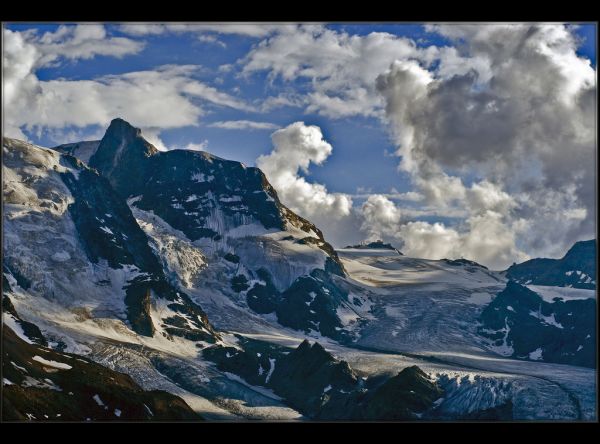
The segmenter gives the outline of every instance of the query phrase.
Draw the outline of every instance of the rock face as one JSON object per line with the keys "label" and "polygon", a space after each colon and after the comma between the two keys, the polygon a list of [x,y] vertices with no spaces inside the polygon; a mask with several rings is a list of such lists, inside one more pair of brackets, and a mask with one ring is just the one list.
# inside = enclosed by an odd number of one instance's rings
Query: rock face
{"label": "rock face", "polygon": [[[192,302],[185,293],[179,292],[169,283],[157,258],[150,247],[148,238],[137,223],[125,201],[119,194],[115,192],[106,179],[80,163],[77,159],[68,157],[67,160],[79,169],[77,179],[71,172],[61,173],[62,178],[75,200],[68,208],[90,261],[95,264],[101,259],[106,260],[111,268],[121,268],[128,265],[140,271],[138,276],[129,281],[126,290],[125,302],[128,308],[128,318],[133,328],[137,333],[151,337],[155,331],[150,312],[152,294],[171,302],[167,306],[178,314],[164,320],[167,334],[196,338],[200,341],[214,342],[216,335],[202,309]],[[135,149],[142,147],[149,153],[157,152],[137,135],[130,140],[121,120],[117,125],[117,132],[128,142],[133,144]],[[193,331],[186,331],[187,322],[185,311],[193,316]],[[123,149],[114,155],[121,155],[128,159],[136,159]],[[112,134],[108,141],[103,139],[99,147],[99,151],[110,142],[115,142]]]}
{"label": "rock face", "polygon": [[157,420],[202,420],[182,399],[164,391],[144,391],[127,375],[109,369],[78,355],[66,353],[60,353],[34,343],[29,344],[21,339],[8,327],[4,326],[3,330],[2,367],[3,380],[2,403],[2,421],[78,421],[111,420],[124,421]]}
{"label": "rock face", "polygon": [[416,366],[406,368],[391,378],[369,380],[359,377],[346,361],[337,359],[317,342],[312,344],[305,340],[294,351],[258,341],[240,338],[242,349],[214,346],[203,351],[204,356],[217,364],[219,369],[230,372],[243,378],[250,384],[266,386],[309,417],[320,420],[407,420],[416,419],[432,408],[444,392],[425,373]]}
{"label": "rock face", "polygon": [[442,397],[443,392],[418,366],[412,366],[404,369],[395,376],[389,379],[374,391],[364,402],[364,410],[363,417],[368,420],[404,420],[415,419],[429,409],[435,401]]}
{"label": "rock face", "polygon": [[327,336],[338,339],[343,338],[342,325],[336,313],[340,300],[348,300],[348,293],[338,287],[329,277],[327,273],[320,270],[314,270],[310,275],[298,278],[281,296],[275,310],[278,320],[283,324],[308,333],[312,330],[318,331]]}
{"label": "rock face", "polygon": [[[328,274],[344,275],[344,269],[335,251],[324,239],[319,229],[281,204],[276,192],[259,169],[249,168],[238,162],[225,160],[204,152],[181,150],[160,152],[142,138],[140,131],[121,119],[114,119],[90,161],[90,166],[98,171],[110,184],[122,200],[127,199],[132,209],[158,218],[186,238],[178,240],[197,245],[208,258],[231,262],[233,256],[242,273],[230,277],[232,291],[246,295],[248,306],[260,314],[276,313],[280,324],[304,331],[314,330],[331,337],[340,338],[341,323],[337,316],[336,309],[347,295],[336,288]],[[306,304],[313,292],[317,294],[314,304]],[[147,334],[151,330],[148,325],[142,328]],[[149,323],[140,319],[141,324]]]}
{"label": "rock face", "polygon": [[346,361],[338,361],[318,343],[311,344],[305,340],[293,351],[277,364],[270,380],[270,384],[280,396],[284,397],[303,411],[312,412],[320,410],[327,397],[334,393],[344,391],[348,392],[358,387],[358,378]]}
{"label": "rock face", "polygon": [[478,329],[479,333],[490,340],[490,345],[501,354],[518,358],[593,367],[596,363],[596,317],[596,300],[591,298],[570,300],[555,299],[551,302],[546,301],[538,294],[510,280],[506,287],[483,311],[480,318],[481,325]]}
{"label": "rock face", "polygon": [[259,224],[266,230],[272,229],[283,230],[289,224],[309,234],[314,234],[333,259],[337,259],[334,251],[324,240],[321,232],[313,224],[291,212],[280,203],[276,192],[258,168],[249,168],[238,162],[221,159],[208,153],[185,150],[175,150],[160,152],[143,138],[140,131],[121,119],[115,119],[111,123],[95,154],[90,158],[90,166],[98,170],[102,176],[106,177],[118,193],[125,197],[140,196],[133,204],[140,209],[152,211],[174,228],[183,232],[192,242],[203,237],[218,241],[229,231],[245,225]]}
{"label": "rock face", "polygon": [[560,259],[533,259],[510,267],[506,272],[506,277],[519,283],[524,284],[569,287],[585,289],[596,289],[596,239],[578,242]]}
{"label": "rock face", "polygon": [[91,261],[95,263],[102,259],[106,260],[111,268],[117,268],[123,265],[133,265],[146,272],[154,274],[160,273],[161,267],[157,258],[153,253],[148,243],[147,237],[138,225],[125,201],[115,192],[106,179],[83,165],[74,158],[66,157],[77,170],[77,177],[71,172],[61,173],[61,178],[73,196],[74,202],[69,205],[68,210],[75,224],[87,254]]}
{"label": "rock face", "polygon": [[[91,294],[80,296],[98,300],[117,297],[113,292],[126,291],[122,301],[114,301],[111,305],[125,304],[128,323],[137,334],[151,337],[160,325],[155,325],[151,315],[152,306],[166,304],[171,317],[155,320],[164,324],[165,335],[194,336],[205,342],[214,342],[218,337],[201,308],[197,305],[166,276],[161,264],[149,245],[150,240],[138,224],[126,202],[112,187],[108,180],[76,158],[10,139],[4,139],[4,165],[7,176],[5,187],[7,223],[5,252],[5,275],[15,280],[15,285],[51,300],[60,300],[68,309],[77,304],[73,298],[83,289]],[[67,287],[72,281],[77,282],[80,291]],[[190,312],[194,316],[190,324],[186,319]],[[108,279],[98,279],[102,274]]]}

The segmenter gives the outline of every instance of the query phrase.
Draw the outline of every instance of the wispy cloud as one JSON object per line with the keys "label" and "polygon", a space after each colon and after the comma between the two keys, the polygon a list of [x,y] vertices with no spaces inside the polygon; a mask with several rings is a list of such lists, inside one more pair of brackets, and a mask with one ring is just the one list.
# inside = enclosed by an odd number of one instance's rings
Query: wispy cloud
{"label": "wispy cloud", "polygon": [[120,26],[120,31],[126,34],[134,36],[157,35],[168,33],[205,33],[232,34],[258,38],[265,37],[275,32],[295,27],[294,24],[251,23],[243,22],[229,22],[223,23],[211,22],[209,23],[183,23],[161,24],[125,23]]}
{"label": "wispy cloud", "polygon": [[200,143],[190,143],[184,148],[188,150],[199,151],[205,151],[208,147],[209,142],[205,139]]}
{"label": "wispy cloud", "polygon": [[216,36],[208,34],[202,34],[198,36],[198,40],[201,42],[210,44],[214,44],[219,46],[224,49],[228,46],[224,42],[220,40],[216,37]]}
{"label": "wispy cloud", "polygon": [[41,131],[52,131],[56,140],[61,129],[83,128],[92,125],[106,126],[114,117],[122,117],[155,136],[154,141],[160,147],[159,133],[165,129],[197,125],[207,105],[226,107],[241,111],[250,111],[254,109],[242,99],[232,96],[198,80],[196,74],[203,68],[196,65],[164,65],[148,70],[101,76],[86,80],[73,80],[62,78],[41,81],[36,74],[39,69],[60,63],[65,59],[88,59],[98,55],[119,57],[138,52],[142,45],[127,39],[108,36],[102,25],[61,26],[53,33],[18,32],[4,29],[4,61],[3,84],[4,90],[3,107],[10,110],[4,120],[6,135],[26,139],[22,129]]}
{"label": "wispy cloud", "polygon": [[279,128],[279,126],[275,124],[267,122],[261,122],[245,120],[236,120],[232,121],[219,121],[208,124],[209,127],[213,127],[217,128],[233,130],[275,130]]}

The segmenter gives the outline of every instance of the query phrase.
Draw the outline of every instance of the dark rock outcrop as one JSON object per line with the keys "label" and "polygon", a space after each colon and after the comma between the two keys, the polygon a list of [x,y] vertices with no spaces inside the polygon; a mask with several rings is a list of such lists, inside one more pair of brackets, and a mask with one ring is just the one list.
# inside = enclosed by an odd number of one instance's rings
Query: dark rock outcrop
{"label": "dark rock outcrop", "polygon": [[585,289],[596,289],[596,239],[575,243],[562,259],[534,259],[510,266],[506,272],[507,278],[523,284],[569,287]]}
{"label": "dark rock outcrop", "polygon": [[68,353],[60,353],[36,344],[29,344],[22,340],[8,327],[4,326],[3,330],[2,367],[3,380],[2,403],[2,421],[80,421],[203,420],[181,398],[166,392],[157,390],[145,391],[127,375],[109,369],[81,356]]}
{"label": "dark rock outcrop", "polygon": [[370,394],[363,402],[363,412],[360,416],[367,420],[406,420],[417,419],[417,415],[425,413],[444,392],[417,366],[412,366],[404,369],[395,376],[389,379]]}
{"label": "dark rock outcrop", "polygon": [[203,351],[203,356],[216,363],[220,370],[230,372],[241,377],[251,384],[266,386],[308,417],[319,420],[413,420],[431,409],[435,401],[441,397],[443,392],[429,377],[416,366],[406,368],[394,377],[360,378],[347,362],[336,358],[317,343],[311,344],[305,340],[294,350],[238,336],[240,348],[215,346]]}
{"label": "dark rock outcrop", "polygon": [[344,248],[351,249],[383,249],[392,250],[398,253],[399,255],[403,255],[403,253],[389,243],[385,243],[381,240],[377,240],[371,242],[354,245],[349,245]]}
{"label": "dark rock outcrop", "polygon": [[595,367],[596,359],[596,300],[591,298],[587,299],[565,300],[557,298],[552,302],[545,301],[540,295],[513,281],[509,281],[504,289],[483,311],[480,316],[481,325],[478,329],[479,334],[487,338],[496,346],[512,347],[512,357],[534,359],[549,362]]}

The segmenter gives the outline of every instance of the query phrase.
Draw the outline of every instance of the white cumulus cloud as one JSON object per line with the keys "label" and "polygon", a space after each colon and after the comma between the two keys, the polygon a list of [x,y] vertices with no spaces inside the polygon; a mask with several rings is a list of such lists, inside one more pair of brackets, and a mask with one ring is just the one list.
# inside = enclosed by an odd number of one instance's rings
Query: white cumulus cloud
{"label": "white cumulus cloud", "polygon": [[296,122],[284,128],[276,131],[272,135],[273,149],[270,154],[260,156],[255,163],[261,168],[277,191],[280,198],[285,204],[302,216],[321,222],[328,223],[349,215],[352,207],[352,200],[348,195],[340,193],[330,193],[324,185],[309,182],[299,174],[300,170],[307,174],[310,164],[321,165],[329,156],[332,152],[332,146],[324,140],[320,128],[316,126],[308,126],[301,122]]}

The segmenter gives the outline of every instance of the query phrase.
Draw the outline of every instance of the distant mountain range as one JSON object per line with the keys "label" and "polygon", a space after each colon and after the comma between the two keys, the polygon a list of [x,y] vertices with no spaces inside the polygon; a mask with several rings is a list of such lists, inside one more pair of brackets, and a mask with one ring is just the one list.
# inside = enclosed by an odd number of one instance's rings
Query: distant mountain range
{"label": "distant mountain range", "polygon": [[347,246],[344,248],[349,249],[384,249],[396,251],[400,256],[404,254],[394,247],[389,243],[385,243],[380,240],[371,242],[358,244],[359,245]]}

